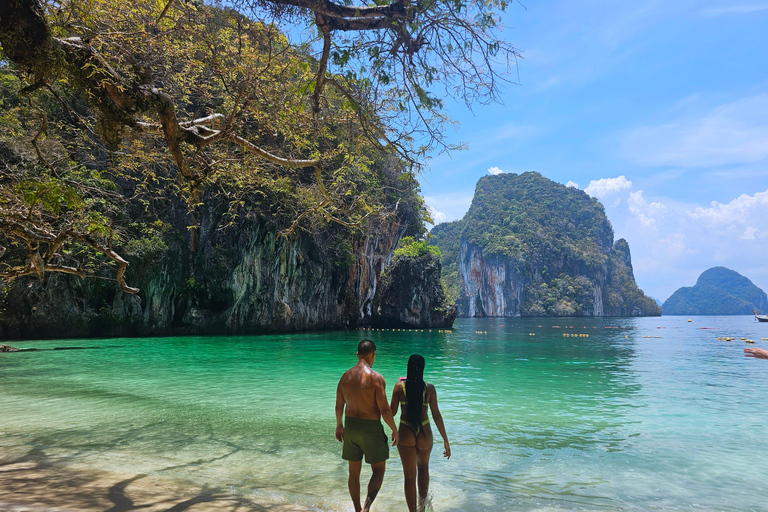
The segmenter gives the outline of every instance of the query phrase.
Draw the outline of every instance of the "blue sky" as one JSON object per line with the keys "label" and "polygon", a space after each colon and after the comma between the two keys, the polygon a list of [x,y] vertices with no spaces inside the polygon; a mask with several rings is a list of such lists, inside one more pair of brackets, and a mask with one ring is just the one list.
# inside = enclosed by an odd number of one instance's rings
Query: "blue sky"
{"label": "blue sky", "polygon": [[476,106],[471,113],[462,103],[448,103],[446,110],[460,125],[450,140],[468,143],[468,150],[434,157],[420,179],[426,200],[438,222],[460,219],[468,209],[477,179],[488,173],[536,171],[557,182],[573,185],[600,199],[618,237],[630,243],[636,280],[646,293],[663,301],[680,286],[692,286],[701,272],[717,264],[734,269],[768,292],[768,0],[690,0],[629,2],[616,0],[529,0],[511,7],[505,17],[504,38],[513,43],[524,55],[512,77],[519,85],[505,85],[502,105]]}

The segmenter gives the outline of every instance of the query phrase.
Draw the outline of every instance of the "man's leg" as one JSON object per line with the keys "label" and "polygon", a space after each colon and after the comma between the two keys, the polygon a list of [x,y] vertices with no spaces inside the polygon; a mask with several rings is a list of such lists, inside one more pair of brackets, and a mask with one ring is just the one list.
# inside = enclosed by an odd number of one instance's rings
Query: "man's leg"
{"label": "man's leg", "polygon": [[362,508],[360,502],[360,476],[362,464],[362,460],[356,461],[349,460],[349,468],[348,489],[356,512],[360,512]]}
{"label": "man's leg", "polygon": [[377,463],[371,464],[372,474],[368,487],[368,492],[364,508],[364,512],[368,512],[382,485],[386,466],[386,461],[382,461]]}

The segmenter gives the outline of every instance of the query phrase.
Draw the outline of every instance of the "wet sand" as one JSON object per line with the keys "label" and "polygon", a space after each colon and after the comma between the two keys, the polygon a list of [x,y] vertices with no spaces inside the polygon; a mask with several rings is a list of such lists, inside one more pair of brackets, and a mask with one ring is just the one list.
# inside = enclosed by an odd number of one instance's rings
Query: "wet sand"
{"label": "wet sand", "polygon": [[0,512],[127,512],[135,510],[150,512],[200,512],[204,511],[225,512],[306,512],[320,510],[277,503],[257,503],[242,496],[235,495],[222,488],[191,486],[159,476],[118,474],[96,471],[87,471],[65,466],[42,463],[24,458],[16,460],[0,460]]}

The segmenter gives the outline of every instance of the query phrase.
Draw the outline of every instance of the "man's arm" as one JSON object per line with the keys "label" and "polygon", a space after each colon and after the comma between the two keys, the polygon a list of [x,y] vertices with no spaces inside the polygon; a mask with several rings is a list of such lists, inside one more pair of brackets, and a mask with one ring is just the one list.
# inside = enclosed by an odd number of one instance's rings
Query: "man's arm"
{"label": "man's arm", "polygon": [[751,357],[764,359],[768,359],[768,353],[765,349],[759,348],[748,348],[743,350],[746,357]]}
{"label": "man's arm", "polygon": [[397,445],[399,438],[396,424],[395,424],[392,411],[387,401],[385,390],[386,386],[384,378],[380,376],[377,380],[375,392],[375,399],[379,410],[385,422],[392,430],[392,436],[393,446]]}
{"label": "man's arm", "polygon": [[343,441],[344,429],[342,421],[345,404],[345,400],[343,394],[341,386],[341,382],[340,380],[337,386],[336,399],[335,411],[336,417],[336,425],[335,436],[339,442]]}

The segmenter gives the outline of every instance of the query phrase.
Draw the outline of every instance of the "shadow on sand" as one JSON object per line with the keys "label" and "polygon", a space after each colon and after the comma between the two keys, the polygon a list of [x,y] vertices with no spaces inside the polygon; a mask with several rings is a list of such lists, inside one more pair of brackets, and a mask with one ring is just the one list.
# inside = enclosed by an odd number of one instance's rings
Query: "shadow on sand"
{"label": "shadow on sand", "polygon": [[247,498],[229,493],[223,488],[213,488],[185,485],[163,477],[138,474],[132,476],[96,471],[87,471],[70,467],[62,461],[54,460],[35,447],[25,455],[13,460],[0,460],[0,512],[33,511],[76,511],[127,512],[137,510],[151,512],[215,511],[228,512],[305,512],[309,509],[293,505],[274,503],[258,503]]}

